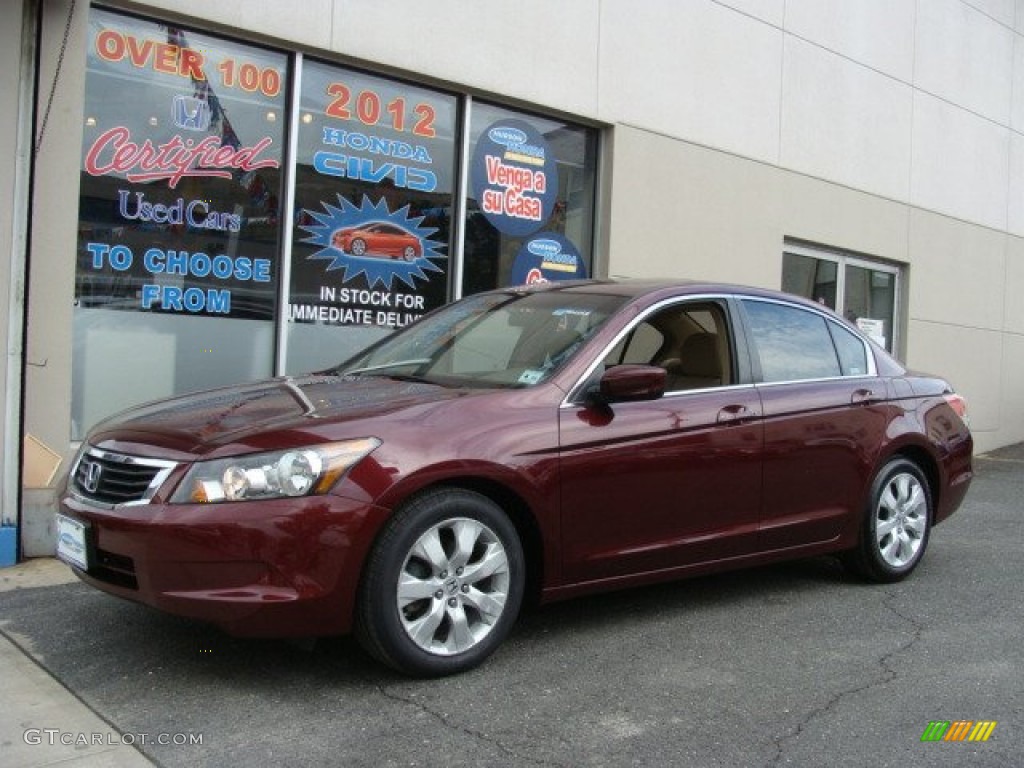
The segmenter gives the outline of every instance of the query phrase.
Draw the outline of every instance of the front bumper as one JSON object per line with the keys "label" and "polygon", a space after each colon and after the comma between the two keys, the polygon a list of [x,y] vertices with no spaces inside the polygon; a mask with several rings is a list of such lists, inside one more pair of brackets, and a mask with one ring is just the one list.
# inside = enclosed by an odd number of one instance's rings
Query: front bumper
{"label": "front bumper", "polygon": [[322,496],[206,505],[145,504],[104,510],[68,494],[61,501],[61,513],[86,524],[87,570],[74,569],[81,579],[99,589],[174,614],[217,624],[233,635],[295,637],[341,634],[350,631],[361,567],[377,530],[388,511],[365,502],[330,494]]}

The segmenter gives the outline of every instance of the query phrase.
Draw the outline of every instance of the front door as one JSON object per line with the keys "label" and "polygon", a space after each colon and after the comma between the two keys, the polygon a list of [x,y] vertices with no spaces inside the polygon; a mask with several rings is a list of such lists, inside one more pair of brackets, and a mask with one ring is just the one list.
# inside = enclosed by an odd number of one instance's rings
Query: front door
{"label": "front door", "polygon": [[711,300],[677,302],[640,318],[605,358],[603,368],[628,362],[660,365],[668,371],[667,393],[657,400],[596,405],[579,404],[562,407],[559,421],[561,446],[563,573],[568,581],[590,581],[643,572],[653,572],[750,554],[756,543],[760,508],[762,457],[761,407],[756,387],[737,385],[737,368],[726,306]]}

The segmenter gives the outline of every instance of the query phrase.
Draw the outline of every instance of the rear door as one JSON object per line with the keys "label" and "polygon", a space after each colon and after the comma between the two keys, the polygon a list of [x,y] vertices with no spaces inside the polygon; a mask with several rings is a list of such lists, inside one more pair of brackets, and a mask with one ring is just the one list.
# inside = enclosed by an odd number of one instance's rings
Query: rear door
{"label": "rear door", "polygon": [[742,301],[764,416],[764,486],[759,549],[772,550],[830,541],[838,537],[844,528],[859,519],[866,489],[890,415],[885,381],[876,376],[873,356],[862,338],[834,318],[811,309],[770,300],[749,298]]}

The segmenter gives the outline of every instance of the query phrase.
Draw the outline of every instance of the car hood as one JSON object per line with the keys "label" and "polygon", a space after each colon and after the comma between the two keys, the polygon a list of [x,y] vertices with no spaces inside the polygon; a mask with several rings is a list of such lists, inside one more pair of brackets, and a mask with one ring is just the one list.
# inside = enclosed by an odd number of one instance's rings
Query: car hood
{"label": "car hood", "polygon": [[[232,443],[248,443],[254,447],[264,442],[260,437],[267,436],[266,447],[282,447],[281,442],[309,443],[312,435],[331,425],[373,418],[452,400],[469,394],[473,390],[453,389],[426,383],[398,381],[382,377],[311,376],[289,377],[201,392],[139,406],[120,413],[96,426],[88,439],[93,445],[134,444],[192,454],[203,454]],[[327,440],[350,435],[333,435]]]}

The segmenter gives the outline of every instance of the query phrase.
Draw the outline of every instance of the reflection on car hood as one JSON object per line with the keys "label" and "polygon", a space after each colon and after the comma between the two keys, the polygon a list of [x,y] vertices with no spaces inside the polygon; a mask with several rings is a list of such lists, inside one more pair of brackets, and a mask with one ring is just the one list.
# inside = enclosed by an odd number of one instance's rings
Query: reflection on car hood
{"label": "reflection on car hood", "polygon": [[273,430],[308,429],[328,423],[375,417],[418,405],[452,399],[467,394],[467,390],[449,389],[426,383],[397,381],[381,377],[349,377],[313,375],[297,378],[290,377],[196,393],[133,408],[119,414],[98,425],[92,432],[91,441],[97,443],[107,440],[151,442],[187,452],[220,445]]}

